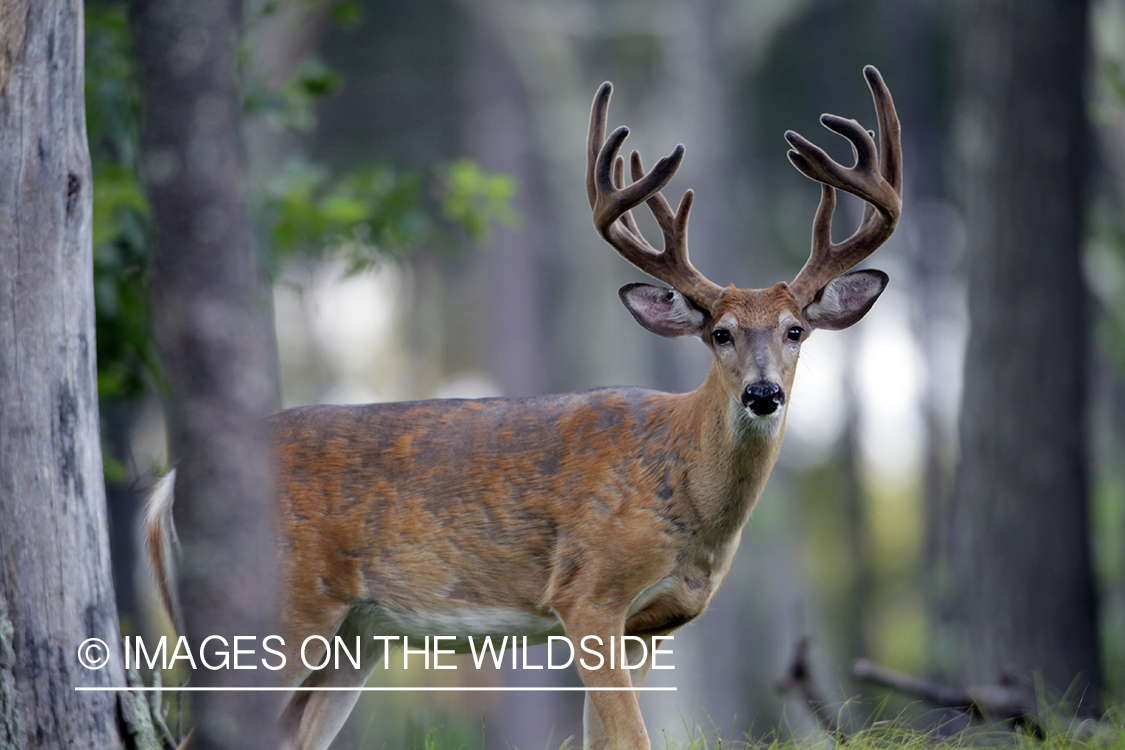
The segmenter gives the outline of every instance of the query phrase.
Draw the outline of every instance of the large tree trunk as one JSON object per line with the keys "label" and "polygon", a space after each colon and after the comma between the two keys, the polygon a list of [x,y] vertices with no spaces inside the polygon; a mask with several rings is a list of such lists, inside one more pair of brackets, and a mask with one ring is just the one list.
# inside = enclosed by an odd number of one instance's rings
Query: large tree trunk
{"label": "large tree trunk", "polygon": [[[0,8],[0,330],[0,746],[24,748],[110,748],[122,746],[113,692],[77,692],[75,686],[124,685],[120,658],[97,670],[84,669],[78,661],[79,646],[88,638],[100,638],[117,654],[118,624],[110,567],[96,390],[91,229],[92,206],[91,175],[85,125],[82,3],[78,0],[6,0]],[[87,656],[106,656],[104,651],[86,649]]]}
{"label": "large tree trunk", "polygon": [[[276,374],[268,292],[253,248],[244,196],[245,164],[240,131],[242,104],[235,78],[241,4],[235,0],[143,0],[135,6],[145,119],[143,158],[157,239],[151,280],[158,347],[169,389],[167,408],[171,450],[177,468],[174,515],[183,549],[179,586],[187,636],[196,645],[210,635],[263,637],[275,631],[276,549],[273,492],[266,417],[276,406]],[[196,748],[272,748],[276,706],[268,692],[195,693],[194,710]],[[274,674],[260,667],[253,670],[196,670],[192,685],[221,687],[268,684]],[[250,663],[260,664],[261,648]]]}
{"label": "large tree trunk", "polygon": [[957,127],[968,229],[967,254],[971,324],[965,367],[960,434],[961,455],[949,540],[954,586],[951,607],[963,673],[972,682],[994,682],[1005,672],[1024,680],[1041,677],[1056,696],[1068,689],[1072,698],[1095,703],[1100,682],[1096,622],[1096,597],[1091,575],[1088,518],[1086,390],[1089,325],[1080,266],[1087,134],[1084,93],[1087,5],[1079,0],[971,1],[961,5]]}

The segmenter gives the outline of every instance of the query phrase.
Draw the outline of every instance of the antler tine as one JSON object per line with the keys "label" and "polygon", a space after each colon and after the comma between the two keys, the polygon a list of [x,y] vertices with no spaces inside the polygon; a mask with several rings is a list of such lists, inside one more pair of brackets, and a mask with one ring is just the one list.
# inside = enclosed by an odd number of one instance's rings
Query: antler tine
{"label": "antler tine", "polygon": [[[821,149],[790,130],[784,135],[793,148],[787,154],[794,166],[808,177],[822,183],[822,196],[813,225],[812,250],[808,261],[790,285],[791,291],[802,305],[809,304],[830,280],[858,264],[876,250],[894,231],[901,209],[902,185],[902,164],[899,123],[891,95],[878,71],[872,66],[865,66],[864,74],[872,94],[878,118],[882,154],[876,147],[873,134],[855,121],[827,114],[819,118],[825,127],[848,139],[852,145],[857,164],[849,169],[834,161]],[[830,237],[832,216],[835,205],[835,188],[855,194],[866,202],[862,223],[854,235],[839,244],[832,243]]]}
{"label": "antler tine", "polygon": [[[668,265],[687,271],[697,283],[702,282],[707,288],[704,294],[708,295],[720,293],[722,289],[706,279],[691,265],[688,255],[688,239],[687,235],[689,215],[694,199],[694,191],[688,188],[685,192],[675,213],[668,202],[660,192],[653,194],[646,201],[662,232],[665,248],[661,256]],[[634,181],[641,179],[644,173],[639,152],[633,151],[631,155],[631,170]]]}
{"label": "antler tine", "polygon": [[612,93],[612,84],[607,81],[602,84],[595,96],[591,111],[591,120],[588,134],[587,155],[586,185],[591,209],[596,208],[597,198],[597,191],[594,176],[597,161],[604,139],[609,100]]}
{"label": "antler tine", "polygon": [[[612,86],[607,81],[599,89],[593,102],[587,148],[588,155],[586,183],[596,229],[624,258],[644,272],[670,285],[698,306],[709,310],[722,292],[721,287],[706,279],[689,263],[687,255],[687,222],[693,198],[692,190],[686,192],[675,215],[660,191],[674,175],[683,159],[684,147],[679,144],[669,156],[660,158],[649,173],[645,173],[636,150],[631,155],[632,185],[624,186],[624,163],[618,153],[629,132],[627,127],[619,127],[604,142],[608,107]],[[655,216],[664,237],[664,251],[657,251],[642,235],[631,213],[631,209],[646,202]]]}

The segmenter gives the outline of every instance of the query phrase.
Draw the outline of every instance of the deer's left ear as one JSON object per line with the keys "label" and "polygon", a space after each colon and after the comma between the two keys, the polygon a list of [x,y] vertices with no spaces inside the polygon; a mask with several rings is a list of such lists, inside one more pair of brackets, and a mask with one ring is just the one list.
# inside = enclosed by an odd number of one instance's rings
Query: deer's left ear
{"label": "deer's left ear", "polygon": [[706,325],[707,316],[693,305],[678,291],[642,283],[630,283],[619,290],[620,298],[636,320],[645,328],[662,336],[670,338],[701,335]]}
{"label": "deer's left ear", "polygon": [[858,321],[868,312],[885,288],[889,278],[884,272],[875,270],[860,270],[843,274],[832,279],[817,295],[813,302],[805,308],[805,317],[813,328],[828,330],[839,330],[849,327]]}

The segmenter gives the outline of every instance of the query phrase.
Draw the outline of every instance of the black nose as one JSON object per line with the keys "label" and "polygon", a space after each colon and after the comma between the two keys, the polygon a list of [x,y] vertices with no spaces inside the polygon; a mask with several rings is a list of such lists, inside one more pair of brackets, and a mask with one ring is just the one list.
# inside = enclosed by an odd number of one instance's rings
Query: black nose
{"label": "black nose", "polygon": [[753,384],[746,387],[742,393],[741,398],[742,405],[749,409],[757,415],[764,416],[771,414],[785,401],[784,391],[777,384],[766,382]]}

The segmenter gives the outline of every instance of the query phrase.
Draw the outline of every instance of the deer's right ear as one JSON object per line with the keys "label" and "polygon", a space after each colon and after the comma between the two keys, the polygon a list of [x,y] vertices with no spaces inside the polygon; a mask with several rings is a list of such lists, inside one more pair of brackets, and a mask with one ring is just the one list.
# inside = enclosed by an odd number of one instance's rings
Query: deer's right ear
{"label": "deer's right ear", "polygon": [[702,335],[707,322],[707,316],[693,305],[680,293],[674,290],[642,283],[630,283],[619,290],[620,298],[636,320],[645,328],[664,337],[673,338]]}

